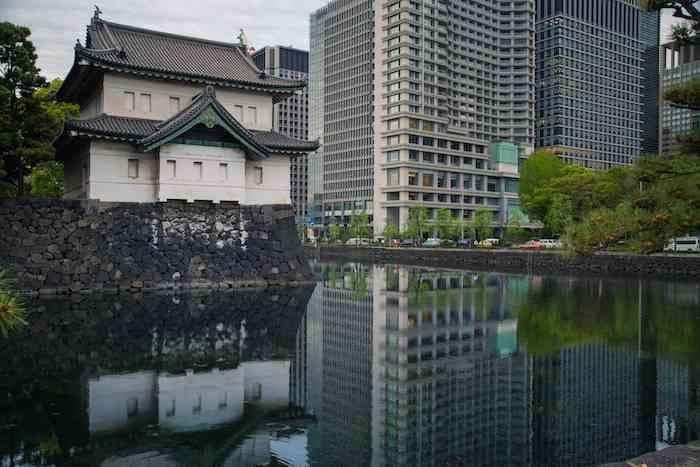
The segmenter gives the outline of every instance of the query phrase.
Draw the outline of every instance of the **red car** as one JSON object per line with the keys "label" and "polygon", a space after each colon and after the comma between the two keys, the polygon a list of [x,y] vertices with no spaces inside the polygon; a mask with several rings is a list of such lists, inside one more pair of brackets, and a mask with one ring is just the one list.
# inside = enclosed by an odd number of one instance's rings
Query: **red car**
{"label": "red car", "polygon": [[539,241],[537,240],[530,240],[524,244],[520,245],[520,249],[544,249],[545,245]]}

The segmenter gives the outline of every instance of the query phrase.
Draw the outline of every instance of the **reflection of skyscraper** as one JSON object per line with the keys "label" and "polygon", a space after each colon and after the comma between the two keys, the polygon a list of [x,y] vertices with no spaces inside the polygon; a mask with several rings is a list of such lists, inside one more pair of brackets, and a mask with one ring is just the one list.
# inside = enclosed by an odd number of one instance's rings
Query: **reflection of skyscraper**
{"label": "reflection of skyscraper", "polygon": [[641,417],[640,387],[641,369],[637,353],[603,343],[590,343],[566,348],[549,355],[534,358],[534,422],[535,430],[534,449],[537,454],[534,464],[544,467],[567,467],[595,465],[613,460],[624,460],[654,449],[653,440],[644,438],[640,425]]}
{"label": "reflection of skyscraper", "polygon": [[[474,276],[469,273],[429,272],[411,269],[396,269],[374,266],[370,275],[346,270],[335,273],[317,288],[308,307],[304,325],[298,336],[298,348],[305,356],[297,356],[294,366],[305,373],[306,391],[294,387],[292,392],[307,400],[307,412],[318,416],[318,424],[309,430],[308,447],[311,459],[325,465],[442,465],[448,462],[460,462],[464,465],[530,466],[529,431],[530,359],[518,349],[516,322],[504,300],[509,295],[507,277],[493,274]],[[321,353],[322,376],[312,376],[311,359]],[[322,352],[309,352],[319,341],[322,345]],[[312,338],[309,329],[320,329],[323,333]],[[314,397],[321,400],[320,409],[314,408]],[[314,396],[314,386],[320,388],[320,397]]]}
{"label": "reflection of skyscraper", "polygon": [[372,423],[382,431],[373,435],[383,452],[374,454],[375,465],[475,465],[530,466],[529,435],[529,358],[518,350],[516,322],[503,305],[505,282],[495,275],[476,277],[460,272],[453,273],[386,270],[387,288],[375,292],[375,314],[385,314],[384,325],[379,331],[384,341],[374,347],[383,351],[375,357],[375,373],[383,375],[376,389],[384,397],[373,412],[379,420]]}

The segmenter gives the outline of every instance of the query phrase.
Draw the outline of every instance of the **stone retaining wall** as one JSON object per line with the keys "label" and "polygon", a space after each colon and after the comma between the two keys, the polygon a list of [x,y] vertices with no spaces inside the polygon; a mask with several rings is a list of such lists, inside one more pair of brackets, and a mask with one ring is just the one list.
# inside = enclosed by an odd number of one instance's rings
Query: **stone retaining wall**
{"label": "stone retaining wall", "polygon": [[12,269],[17,280],[17,288],[22,292],[59,293],[72,293],[103,289],[163,289],[168,288],[257,286],[290,284],[311,280],[311,272],[296,233],[291,206],[251,206],[173,203],[105,203],[90,201],[28,199],[0,201],[0,267]]}
{"label": "stone retaining wall", "polygon": [[489,250],[374,248],[361,248],[342,246],[324,246],[320,248],[306,247],[308,257],[323,260],[341,260],[380,263],[397,263],[422,266],[463,269],[490,270],[506,272],[542,274],[555,274],[648,276],[697,279],[700,275],[700,255],[658,255],[600,254],[588,257],[567,258],[558,253],[541,251]]}

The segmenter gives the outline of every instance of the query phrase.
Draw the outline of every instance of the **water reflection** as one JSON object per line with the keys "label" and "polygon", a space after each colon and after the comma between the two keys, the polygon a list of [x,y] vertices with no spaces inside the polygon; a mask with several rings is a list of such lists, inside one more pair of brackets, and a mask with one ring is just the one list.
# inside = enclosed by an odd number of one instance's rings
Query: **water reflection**
{"label": "water reflection", "polygon": [[697,284],[560,278],[460,271],[438,271],[411,267],[319,264],[316,288],[198,295],[91,296],[31,303],[30,326],[9,340],[0,341],[4,362],[0,370],[0,465],[161,465],[478,466],[588,466],[632,457],[656,448],[697,438],[700,421],[700,288]]}

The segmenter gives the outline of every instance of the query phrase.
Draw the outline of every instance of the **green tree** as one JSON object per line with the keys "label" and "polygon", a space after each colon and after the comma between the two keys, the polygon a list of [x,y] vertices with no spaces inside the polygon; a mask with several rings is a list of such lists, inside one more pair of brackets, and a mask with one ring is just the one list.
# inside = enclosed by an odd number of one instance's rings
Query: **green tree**
{"label": "green tree", "polygon": [[[48,198],[62,198],[64,191],[64,170],[63,163],[56,161],[49,161],[40,163],[32,169],[31,174],[27,177],[30,186],[32,196]],[[303,229],[300,237],[303,241]]]}
{"label": "green tree", "polygon": [[39,75],[39,70],[36,65],[37,57],[34,46],[29,39],[31,33],[28,28],[5,22],[0,24],[0,153],[2,160],[0,173],[2,185],[2,191],[5,195],[22,196],[26,194],[25,178],[38,163],[54,160],[53,140],[61,130],[63,119],[66,113],[77,114],[78,107],[72,104],[64,104],[56,102],[55,95],[62,81],[56,80],[47,86],[45,79]]}
{"label": "green tree", "polygon": [[454,238],[454,223],[451,212],[448,208],[441,208],[436,211],[435,225],[439,238],[444,239],[450,239]]}
{"label": "green tree", "polygon": [[700,16],[700,10],[696,4],[696,0],[641,0],[641,6],[650,10],[658,10],[669,9],[673,11],[673,17],[687,21],[682,24],[674,25],[672,29],[672,38],[677,41],[682,42],[689,42],[695,40],[699,28]]}
{"label": "green tree", "polygon": [[383,234],[385,244],[390,244],[392,240],[399,238],[399,230],[396,225],[392,222],[387,222],[387,223],[384,229]]}
{"label": "green tree", "polygon": [[551,190],[550,183],[558,178],[566,168],[566,164],[562,161],[554,154],[548,151],[542,150],[538,150],[531,154],[524,163],[520,175],[519,192],[520,198],[523,208],[530,218],[542,222],[546,219],[547,212],[550,205],[551,197]]}
{"label": "green tree", "polygon": [[455,239],[473,238],[475,234],[473,222],[465,219],[462,217],[454,217],[452,223],[453,221],[453,232],[455,236],[454,240]]}
{"label": "green tree", "polygon": [[330,224],[328,227],[328,233],[332,242],[336,242],[341,239],[341,229],[339,225],[335,224]]}
{"label": "green tree", "polygon": [[505,239],[512,243],[521,241],[525,236],[525,231],[522,227],[523,221],[523,217],[518,211],[508,214],[508,222],[505,229]]}
{"label": "green tree", "polygon": [[367,238],[370,236],[370,232],[369,217],[367,212],[364,210],[356,215],[353,211],[347,231],[348,235],[352,238]]}
{"label": "green tree", "polygon": [[427,229],[429,224],[428,213],[428,209],[422,205],[417,207],[413,207],[409,209],[409,219],[404,233],[411,239],[415,240],[417,238],[424,239],[424,233]]}
{"label": "green tree", "polygon": [[474,215],[474,228],[479,240],[481,240],[492,237],[493,233],[493,229],[492,224],[493,217],[492,212],[487,209],[483,207],[477,209]]}

